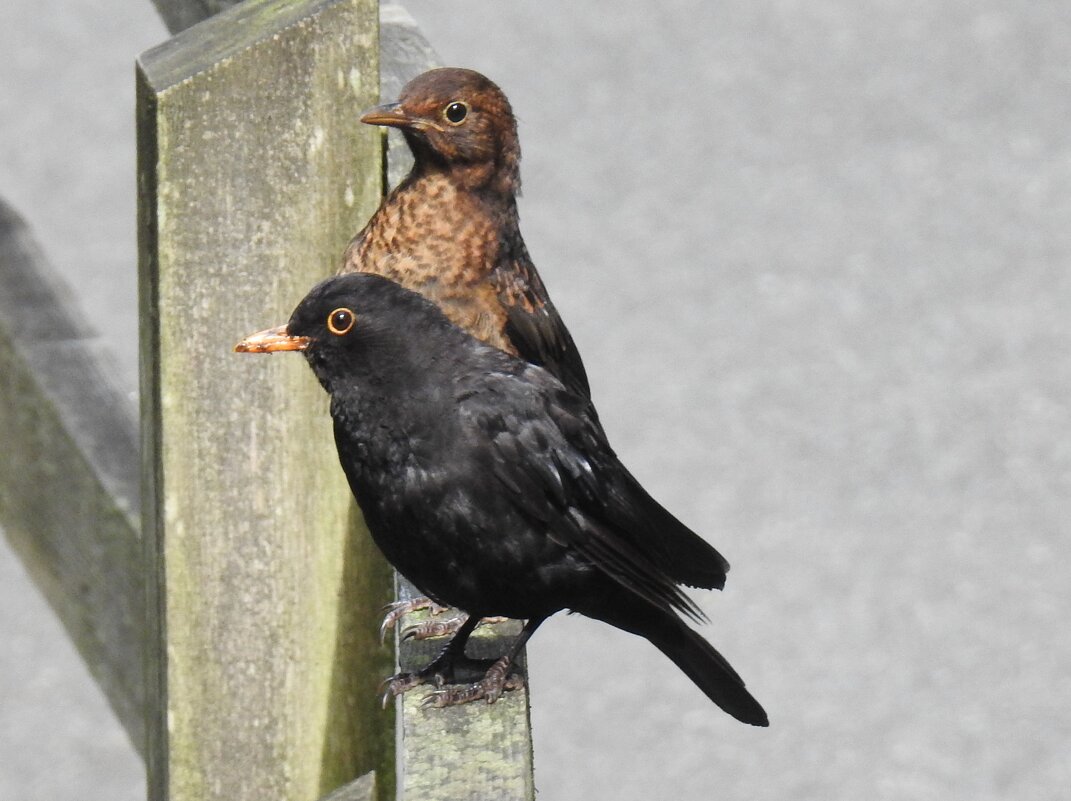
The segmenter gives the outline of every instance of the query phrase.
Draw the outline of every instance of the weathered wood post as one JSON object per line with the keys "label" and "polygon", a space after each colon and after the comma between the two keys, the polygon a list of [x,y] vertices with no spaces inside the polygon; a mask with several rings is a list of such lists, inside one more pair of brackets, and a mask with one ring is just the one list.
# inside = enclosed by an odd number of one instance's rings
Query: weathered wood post
{"label": "weathered wood post", "polygon": [[390,713],[378,709],[375,685],[392,667],[377,638],[379,610],[390,598],[390,574],[360,524],[335,456],[324,394],[300,359],[247,359],[230,352],[235,342],[251,330],[281,322],[313,283],[331,273],[345,244],[378,204],[382,185],[376,132],[356,124],[359,112],[378,99],[377,6],[372,0],[249,0],[179,34],[139,59],[138,81],[142,443],[144,477],[143,530],[154,572],[149,578],[150,639],[148,760],[151,798],[173,801],[216,799],[312,799],[373,768],[384,794],[393,786],[393,729]]}

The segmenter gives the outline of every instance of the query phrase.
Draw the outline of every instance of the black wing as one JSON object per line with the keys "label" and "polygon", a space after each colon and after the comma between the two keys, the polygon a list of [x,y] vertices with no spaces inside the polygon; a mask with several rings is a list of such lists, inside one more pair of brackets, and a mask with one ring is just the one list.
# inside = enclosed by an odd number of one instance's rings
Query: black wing
{"label": "black wing", "polygon": [[518,510],[541,525],[560,543],[575,550],[616,581],[659,607],[670,607],[698,620],[703,613],[678,589],[678,584],[707,588],[722,588],[728,564],[718,552],[651,498],[621,464],[607,442],[588,399],[568,391],[544,371],[529,365],[516,379],[483,384],[503,396],[489,403],[486,397],[466,410],[482,438],[490,436],[493,455],[491,469]]}
{"label": "black wing", "polygon": [[568,330],[550,299],[542,280],[521,244],[521,251],[508,261],[509,269],[496,269],[491,276],[500,302],[507,311],[506,334],[522,359],[546,369],[570,389],[586,397],[590,397],[590,387],[581,356]]}

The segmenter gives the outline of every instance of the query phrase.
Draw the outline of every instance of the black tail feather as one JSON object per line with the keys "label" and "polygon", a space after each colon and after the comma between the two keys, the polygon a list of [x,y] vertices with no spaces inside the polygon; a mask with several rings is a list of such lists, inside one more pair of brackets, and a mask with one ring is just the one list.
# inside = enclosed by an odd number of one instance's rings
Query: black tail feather
{"label": "black tail feather", "polygon": [[596,605],[573,606],[573,610],[646,638],[665,654],[721,709],[742,722],[757,726],[768,726],[768,717],[762,707],[745,688],[743,680],[724,657],[700,635],[685,624],[671,609],[657,608],[640,598],[619,592],[602,595]]}
{"label": "black tail feather", "polygon": [[697,633],[676,619],[664,623],[653,635],[646,632],[642,633],[667,656],[720,708],[741,722],[757,726],[769,726],[768,717],[763,708],[745,688],[744,682],[723,656]]}

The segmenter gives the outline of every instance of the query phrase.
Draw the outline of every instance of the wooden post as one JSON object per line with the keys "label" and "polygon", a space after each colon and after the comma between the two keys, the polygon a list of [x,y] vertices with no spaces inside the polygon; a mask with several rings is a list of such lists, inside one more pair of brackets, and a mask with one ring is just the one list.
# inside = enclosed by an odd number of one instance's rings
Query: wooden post
{"label": "wooden post", "polygon": [[[415,688],[398,700],[400,736],[398,762],[400,798],[424,801],[534,801],[535,793],[528,688],[506,692],[493,706],[480,702],[441,709],[422,708],[424,692]],[[477,659],[494,659],[504,654],[522,628],[519,620],[477,628],[467,646],[466,654]],[[412,672],[429,663],[443,646],[443,640],[409,641],[399,643],[398,662],[401,670]],[[399,630],[427,619],[426,613],[418,612],[405,616],[399,623]],[[399,594],[401,598],[413,597],[412,586],[400,579]]]}
{"label": "wooden post", "polygon": [[177,801],[216,799],[313,799],[374,768],[381,795],[393,787],[393,720],[377,706],[376,685],[391,669],[389,652],[378,644],[379,609],[390,599],[390,573],[359,522],[334,451],[325,396],[301,358],[249,358],[231,353],[234,343],[250,331],[282,322],[313,283],[333,272],[344,245],[378,204],[382,189],[376,132],[356,123],[361,110],[377,101],[377,7],[371,0],[249,0],[185,31],[140,58],[138,80],[142,442],[145,493],[143,528],[153,571],[149,578],[151,638],[148,681],[150,798]]}

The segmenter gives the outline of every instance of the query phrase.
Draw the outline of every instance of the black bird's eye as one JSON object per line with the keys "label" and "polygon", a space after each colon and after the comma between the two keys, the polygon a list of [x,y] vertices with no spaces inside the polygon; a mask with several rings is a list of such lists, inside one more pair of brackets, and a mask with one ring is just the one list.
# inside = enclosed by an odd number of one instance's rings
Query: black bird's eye
{"label": "black bird's eye", "polygon": [[468,105],[460,101],[454,101],[447,106],[444,111],[444,115],[448,122],[454,125],[458,125],[462,123],[466,117],[468,112]]}
{"label": "black bird's eye", "polygon": [[356,319],[354,314],[349,308],[338,308],[331,312],[327,320],[327,326],[329,331],[336,336],[342,336],[348,333],[353,327]]}

